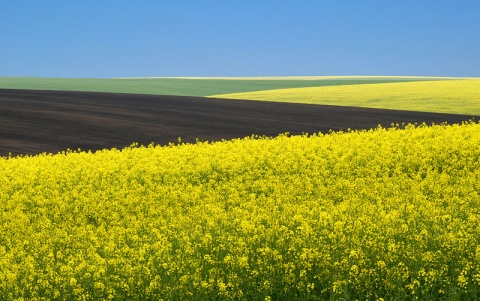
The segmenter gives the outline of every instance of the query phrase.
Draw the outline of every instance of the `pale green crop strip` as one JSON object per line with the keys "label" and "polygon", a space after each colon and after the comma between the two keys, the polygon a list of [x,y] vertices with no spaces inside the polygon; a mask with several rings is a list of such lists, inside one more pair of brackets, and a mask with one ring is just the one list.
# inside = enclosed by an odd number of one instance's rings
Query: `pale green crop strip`
{"label": "pale green crop strip", "polygon": [[231,78],[216,77],[210,78],[189,77],[175,78],[168,77],[152,78],[122,78],[106,79],[72,78],[44,78],[0,77],[0,89],[20,89],[78,91],[106,92],[121,93],[148,94],[191,96],[205,96],[217,94],[258,91],[263,90],[331,85],[342,85],[389,82],[421,81],[430,80],[442,80],[446,78],[412,77],[347,77],[275,77]]}
{"label": "pale green crop strip", "polygon": [[249,139],[190,145],[137,147],[88,153],[84,152],[0,159],[0,300],[7,300],[381,300],[477,300],[480,291],[480,124],[470,123],[464,125],[374,130],[323,135]]}

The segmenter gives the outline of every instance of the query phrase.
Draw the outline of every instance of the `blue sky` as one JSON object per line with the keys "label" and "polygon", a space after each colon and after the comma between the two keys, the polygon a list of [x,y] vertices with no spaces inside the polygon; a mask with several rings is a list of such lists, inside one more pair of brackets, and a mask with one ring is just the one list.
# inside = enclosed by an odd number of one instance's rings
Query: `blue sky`
{"label": "blue sky", "polygon": [[176,76],[364,75],[401,75],[480,76],[480,1],[404,0],[361,1],[353,0],[312,1],[228,0],[138,0],[81,0],[0,0],[0,76],[79,77]]}

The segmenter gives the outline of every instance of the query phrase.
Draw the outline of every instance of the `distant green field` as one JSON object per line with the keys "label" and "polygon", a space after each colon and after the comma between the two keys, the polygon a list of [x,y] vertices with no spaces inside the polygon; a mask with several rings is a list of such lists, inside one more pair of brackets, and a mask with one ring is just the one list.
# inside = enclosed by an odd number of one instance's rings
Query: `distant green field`
{"label": "distant green field", "polygon": [[222,78],[218,77],[210,78],[142,78],[106,79],[59,78],[1,77],[0,78],[0,89],[16,89],[49,90],[107,92],[145,94],[195,96],[206,96],[218,94],[238,93],[276,89],[344,85],[401,82],[421,81],[442,79],[443,78],[413,77],[355,77],[351,76],[337,77],[317,77],[269,77],[247,78]]}

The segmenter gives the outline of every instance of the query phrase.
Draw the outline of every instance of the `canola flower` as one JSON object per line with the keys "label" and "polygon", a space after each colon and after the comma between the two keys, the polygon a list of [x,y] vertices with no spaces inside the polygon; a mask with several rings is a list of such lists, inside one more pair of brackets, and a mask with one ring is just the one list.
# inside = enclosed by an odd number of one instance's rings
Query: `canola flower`
{"label": "canola flower", "polygon": [[0,300],[477,300],[480,296],[480,125],[471,122],[461,125],[414,126],[383,128],[361,131],[269,138],[255,137],[219,142],[146,147],[134,145],[122,150],[113,149],[96,152],[72,152],[0,159]]}
{"label": "canola flower", "polygon": [[332,105],[337,105],[406,110],[473,115],[480,115],[480,77],[471,79],[457,79],[425,81],[382,83],[341,85],[265,90],[261,91],[215,95],[209,97],[237,99],[258,100],[287,102]]}

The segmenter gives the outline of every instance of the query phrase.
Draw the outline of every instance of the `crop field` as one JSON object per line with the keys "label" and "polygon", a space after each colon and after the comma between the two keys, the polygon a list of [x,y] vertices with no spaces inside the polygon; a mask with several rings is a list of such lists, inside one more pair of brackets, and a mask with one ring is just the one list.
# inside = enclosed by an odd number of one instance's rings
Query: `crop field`
{"label": "crop field", "polygon": [[90,152],[75,152],[0,159],[0,194],[2,201],[0,232],[0,300],[380,300],[479,300],[480,289],[480,123],[466,123],[462,125],[408,126],[404,129],[390,128],[310,135],[236,139],[221,142],[125,148]]}
{"label": "crop field", "polygon": [[0,78],[0,300],[424,300],[480,300],[480,124],[476,119],[480,116],[478,79],[391,77],[297,77],[289,78],[210,78],[34,79]]}
{"label": "crop field", "polygon": [[313,76],[311,77],[286,77],[230,78],[226,77],[200,78],[191,78],[187,77],[179,78],[121,78],[105,79],[61,78],[33,78],[11,77],[0,77],[0,89],[56,90],[67,91],[82,91],[164,95],[195,96],[206,96],[218,94],[245,92],[287,88],[310,87],[336,85],[344,85],[374,83],[383,83],[440,80],[449,79],[440,77],[398,77],[362,76],[358,77],[350,76],[339,76],[335,77],[323,76]]}
{"label": "crop field", "polygon": [[422,81],[412,82],[378,83],[358,85],[354,84],[350,85],[323,86],[269,90],[252,92],[223,94],[211,96],[223,98],[287,102],[349,106],[406,110],[480,115],[480,79],[474,79],[460,79],[436,81]]}
{"label": "crop field", "polygon": [[107,148],[123,148],[135,142],[145,145],[153,143],[165,145],[178,142],[179,136],[183,142],[207,141],[219,141],[223,139],[243,138],[253,134],[260,135],[274,136],[287,132],[295,134],[336,131],[341,130],[371,128],[378,125],[389,126],[393,123],[460,123],[475,117],[474,115],[442,114],[392,110],[378,110],[362,108],[235,100],[177,96],[143,95],[89,92],[13,90],[0,90],[0,156],[28,154],[32,155],[47,152],[55,153],[68,149],[99,150]]}
{"label": "crop field", "polygon": [[30,78],[0,77],[0,89],[98,92],[140,94],[208,97],[226,99],[235,99],[344,106],[375,108],[472,115],[480,115],[480,78],[419,77],[407,76],[318,76],[302,77],[231,77],[173,77],[92,79],[72,78]]}

